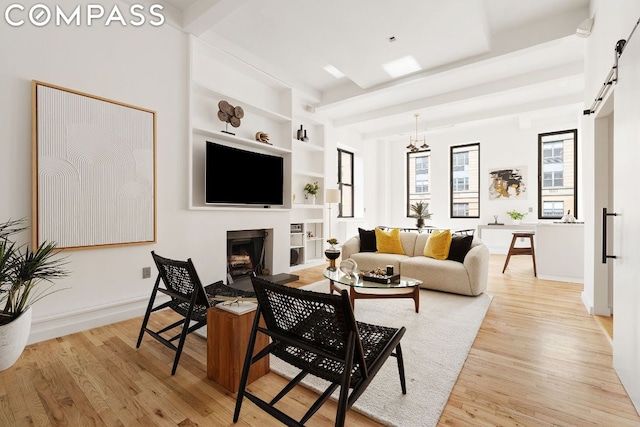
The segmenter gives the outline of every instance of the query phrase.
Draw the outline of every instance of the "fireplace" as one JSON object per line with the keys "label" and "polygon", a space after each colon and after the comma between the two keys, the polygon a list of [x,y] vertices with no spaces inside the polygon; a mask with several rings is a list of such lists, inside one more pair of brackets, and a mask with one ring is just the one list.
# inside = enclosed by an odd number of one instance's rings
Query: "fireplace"
{"label": "fireplace", "polygon": [[228,283],[233,283],[246,277],[250,277],[254,273],[260,276],[265,268],[265,261],[267,246],[265,242],[269,232],[263,229],[261,230],[249,230],[227,231],[227,269]]}

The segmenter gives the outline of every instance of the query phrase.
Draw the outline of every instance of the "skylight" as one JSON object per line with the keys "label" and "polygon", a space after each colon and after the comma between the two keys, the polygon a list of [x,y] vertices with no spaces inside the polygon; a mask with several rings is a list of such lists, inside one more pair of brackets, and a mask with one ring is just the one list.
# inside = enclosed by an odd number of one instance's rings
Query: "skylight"
{"label": "skylight", "polygon": [[385,71],[393,78],[394,78],[406,75],[422,69],[416,60],[411,56],[406,56],[386,63],[382,65]]}
{"label": "skylight", "polygon": [[345,76],[342,72],[338,70],[335,66],[331,65],[325,65],[327,66],[323,67],[325,71],[326,71],[332,75],[337,79],[339,79]]}

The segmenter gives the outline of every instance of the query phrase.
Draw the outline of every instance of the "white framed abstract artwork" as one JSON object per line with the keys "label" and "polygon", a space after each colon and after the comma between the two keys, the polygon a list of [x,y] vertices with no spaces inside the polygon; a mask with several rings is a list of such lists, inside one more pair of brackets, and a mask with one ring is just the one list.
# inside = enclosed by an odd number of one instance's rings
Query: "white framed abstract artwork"
{"label": "white framed abstract artwork", "polygon": [[489,169],[489,200],[508,199],[525,199],[527,192],[526,184],[527,180],[527,166],[516,167],[494,168]]}
{"label": "white framed abstract artwork", "polygon": [[39,245],[45,242],[55,242],[59,248],[68,249],[155,243],[156,239],[156,173],[155,169],[156,147],[156,112],[149,110],[33,80],[32,85],[33,202],[33,245]]}

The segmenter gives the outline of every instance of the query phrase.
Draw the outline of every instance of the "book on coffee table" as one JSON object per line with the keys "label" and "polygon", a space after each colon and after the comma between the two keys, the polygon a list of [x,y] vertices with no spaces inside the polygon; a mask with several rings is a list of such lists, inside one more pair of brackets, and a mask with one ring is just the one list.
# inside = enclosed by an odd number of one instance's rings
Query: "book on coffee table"
{"label": "book on coffee table", "polygon": [[388,275],[377,275],[368,273],[363,275],[363,280],[368,281],[379,283],[389,284],[400,280],[400,274]]}

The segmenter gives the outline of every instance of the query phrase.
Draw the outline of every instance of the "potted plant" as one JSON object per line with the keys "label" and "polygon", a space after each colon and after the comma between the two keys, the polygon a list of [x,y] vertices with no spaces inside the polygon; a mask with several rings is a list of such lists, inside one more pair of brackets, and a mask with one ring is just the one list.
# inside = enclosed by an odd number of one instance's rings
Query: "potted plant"
{"label": "potted plant", "polygon": [[[33,251],[26,245],[18,245],[9,237],[24,230],[24,220],[9,220],[0,224],[0,371],[7,369],[14,364],[22,353],[27,342],[31,327],[31,311],[32,304],[57,290],[51,290],[53,280],[65,277],[68,273],[63,267],[66,263],[65,259],[57,257],[55,243],[44,242]],[[52,283],[47,287],[40,290],[39,285],[43,281]]]}
{"label": "potted plant", "polygon": [[315,205],[315,199],[317,194],[319,190],[319,186],[317,181],[313,182],[315,183],[307,183],[304,188],[305,199],[309,200],[309,196],[312,196],[312,200]]}
{"label": "potted plant", "polygon": [[422,228],[424,225],[424,219],[430,219],[432,214],[428,213],[428,204],[421,200],[410,205],[410,209],[412,213],[411,217],[418,219],[416,224],[418,228]]}
{"label": "potted plant", "polygon": [[329,243],[331,251],[332,250],[336,250],[335,245],[339,244],[339,241],[335,238],[329,238],[327,241],[327,243]]}
{"label": "potted plant", "polygon": [[511,217],[515,224],[519,224],[524,217],[525,217],[527,213],[522,213],[514,209],[514,210],[509,211],[505,212]]}

